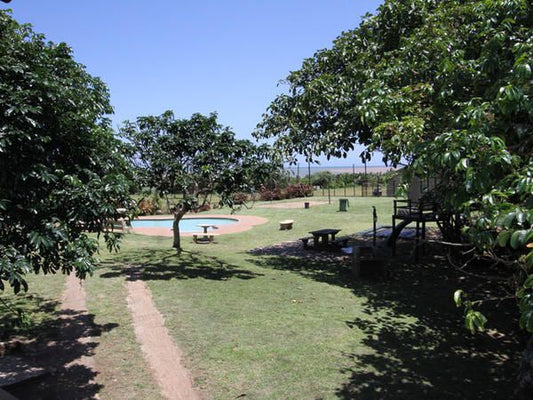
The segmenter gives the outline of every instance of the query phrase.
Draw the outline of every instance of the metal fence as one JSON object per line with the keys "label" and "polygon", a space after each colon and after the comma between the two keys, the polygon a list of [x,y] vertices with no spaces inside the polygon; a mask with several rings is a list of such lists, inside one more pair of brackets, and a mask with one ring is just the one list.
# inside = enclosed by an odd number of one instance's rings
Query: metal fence
{"label": "metal fence", "polygon": [[338,188],[316,188],[313,192],[313,196],[332,197],[382,197],[380,196],[389,197],[393,197],[396,191],[395,182],[390,182],[386,185],[382,184],[376,185],[360,185]]}

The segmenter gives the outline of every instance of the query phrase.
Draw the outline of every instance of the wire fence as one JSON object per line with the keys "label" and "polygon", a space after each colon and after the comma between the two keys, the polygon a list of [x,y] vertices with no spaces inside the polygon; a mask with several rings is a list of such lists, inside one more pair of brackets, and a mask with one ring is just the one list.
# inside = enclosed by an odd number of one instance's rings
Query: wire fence
{"label": "wire fence", "polygon": [[396,183],[393,181],[387,184],[346,186],[341,188],[329,188],[325,187],[319,188],[315,188],[313,192],[313,196],[332,197],[382,197],[380,196],[389,197],[394,197],[397,187]]}
{"label": "wire fence", "polygon": [[398,184],[397,180],[391,179],[394,174],[395,169],[387,166],[362,166],[356,167],[354,163],[352,166],[313,166],[309,165],[303,166],[298,165],[285,167],[285,171],[290,180],[309,185],[314,185],[313,195],[318,196],[345,197],[360,197],[383,196],[394,197]]}
{"label": "wire fence", "polygon": [[390,171],[394,171],[396,169],[384,165],[378,166],[375,165],[371,166],[357,166],[354,164],[351,166],[321,166],[301,165],[297,164],[297,165],[286,166],[285,171],[294,177],[298,177],[302,179],[310,175],[313,175],[322,172],[329,172],[335,175],[344,173],[359,174],[383,174]]}

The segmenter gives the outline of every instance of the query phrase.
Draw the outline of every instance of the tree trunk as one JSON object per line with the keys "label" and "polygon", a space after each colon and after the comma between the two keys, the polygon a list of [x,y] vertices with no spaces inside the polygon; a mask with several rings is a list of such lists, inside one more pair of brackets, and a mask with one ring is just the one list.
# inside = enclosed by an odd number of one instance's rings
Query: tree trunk
{"label": "tree trunk", "polygon": [[521,363],[519,368],[518,383],[516,393],[517,397],[515,398],[524,400],[532,398],[533,390],[533,335],[531,335],[528,340],[525,350],[523,351]]}
{"label": "tree trunk", "polygon": [[166,204],[167,208],[166,212],[170,212],[172,210],[171,208],[169,196],[168,194],[165,194]]}
{"label": "tree trunk", "polygon": [[182,208],[175,211],[174,210],[173,232],[173,248],[175,248],[178,253],[181,253],[182,249],[181,250],[180,236],[179,223],[183,216],[185,215],[186,211],[184,208]]}

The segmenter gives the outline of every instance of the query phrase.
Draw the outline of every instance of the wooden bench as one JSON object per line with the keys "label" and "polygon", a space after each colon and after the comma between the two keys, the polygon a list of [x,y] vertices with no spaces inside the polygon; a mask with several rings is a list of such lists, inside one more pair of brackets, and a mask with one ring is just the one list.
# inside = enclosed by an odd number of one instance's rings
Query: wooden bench
{"label": "wooden bench", "polygon": [[293,226],[294,220],[283,220],[285,221],[280,221],[280,230],[289,230],[293,228]]}
{"label": "wooden bench", "polygon": [[214,241],[215,236],[219,236],[217,234],[213,234],[209,233],[205,234],[204,233],[200,233],[198,234],[193,234],[193,239],[194,243],[213,243]]}
{"label": "wooden bench", "polygon": [[314,237],[312,236],[308,237],[298,239],[303,242],[303,247],[307,249],[308,248],[309,248],[308,244],[309,240],[314,240]]}
{"label": "wooden bench", "polygon": [[108,232],[112,232],[129,233],[131,229],[131,226],[128,219],[123,218],[119,218],[114,220],[109,220],[105,223],[104,230]]}

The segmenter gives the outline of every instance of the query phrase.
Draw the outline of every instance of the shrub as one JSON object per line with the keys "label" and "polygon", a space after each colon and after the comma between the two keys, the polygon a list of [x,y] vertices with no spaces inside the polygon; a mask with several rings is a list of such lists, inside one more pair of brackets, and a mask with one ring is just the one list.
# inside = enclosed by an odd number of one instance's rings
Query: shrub
{"label": "shrub", "polygon": [[204,205],[196,207],[196,208],[192,211],[196,213],[200,212],[207,211],[211,210],[211,207],[210,203],[205,203]]}
{"label": "shrub", "polygon": [[289,198],[308,197],[313,195],[313,186],[311,185],[304,184],[300,183],[300,184],[291,185],[287,186],[286,191],[286,197]]}
{"label": "shrub", "polygon": [[263,186],[260,191],[260,200],[264,201],[279,200],[283,199],[284,198],[283,194],[279,188],[267,189]]}
{"label": "shrub", "polygon": [[147,199],[142,199],[138,204],[139,214],[142,215],[151,215],[155,212],[155,208],[154,205],[151,200]]}
{"label": "shrub", "polygon": [[245,203],[249,200],[249,198],[248,194],[240,192],[239,192],[232,194],[232,199],[234,204],[237,205],[241,205]]}

